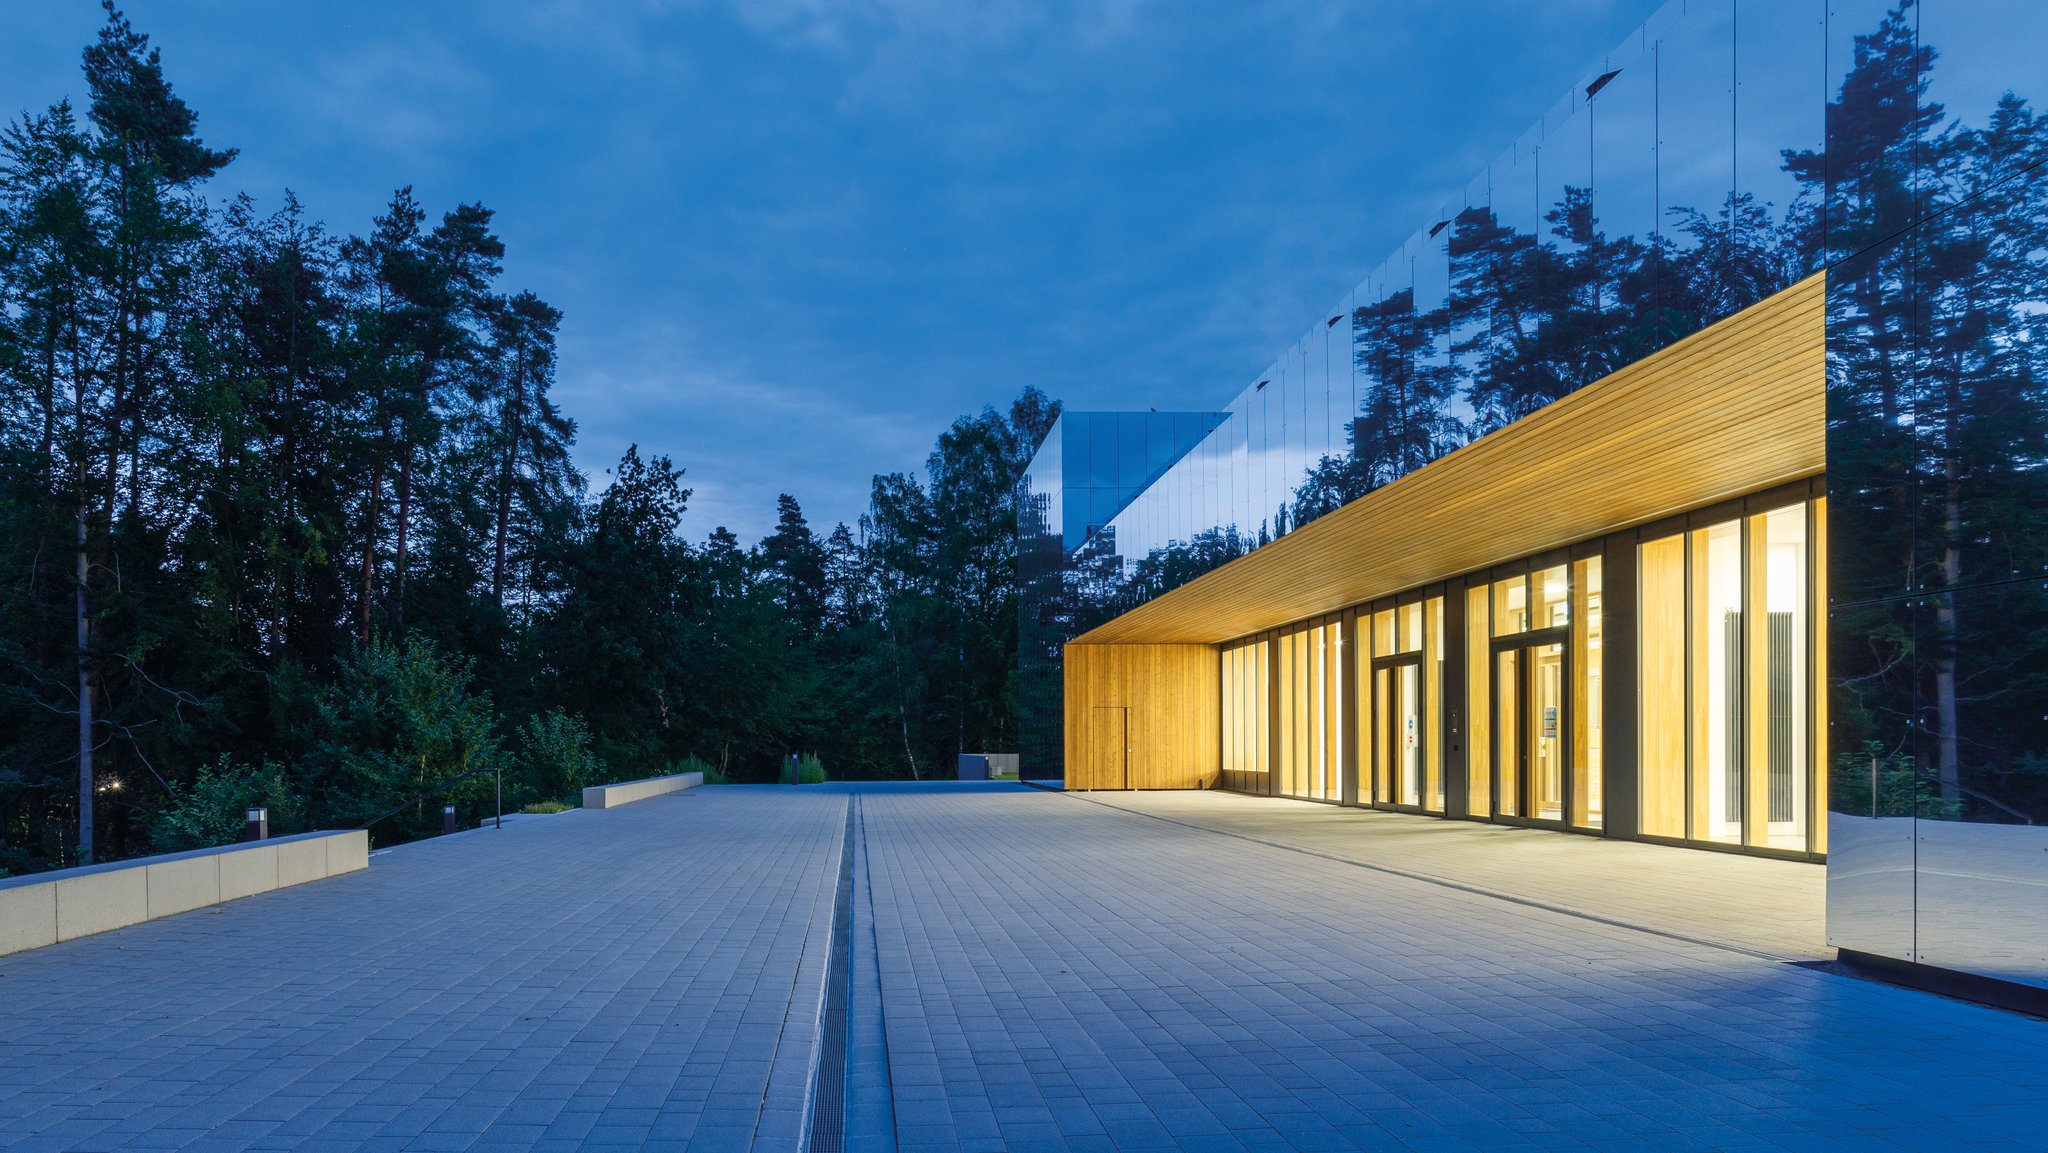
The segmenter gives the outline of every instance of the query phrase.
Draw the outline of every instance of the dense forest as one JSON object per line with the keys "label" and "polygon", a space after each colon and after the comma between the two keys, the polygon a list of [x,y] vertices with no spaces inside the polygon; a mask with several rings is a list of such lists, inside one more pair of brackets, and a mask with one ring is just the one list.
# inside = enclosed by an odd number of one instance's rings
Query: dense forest
{"label": "dense forest", "polygon": [[561,313],[534,292],[501,284],[505,248],[483,203],[427,207],[402,187],[358,235],[329,232],[287,194],[273,211],[246,197],[210,201],[206,186],[236,155],[205,141],[147,39],[109,1],[105,26],[83,55],[86,102],[23,115],[0,138],[0,875],[234,839],[245,805],[267,804],[275,832],[367,824],[381,842],[437,830],[443,797],[471,820],[488,810],[501,775],[507,808],[570,797],[583,784],[653,775],[689,762],[733,780],[772,779],[785,755],[804,752],[838,776],[950,776],[957,751],[1015,748],[1014,478],[1058,412],[1038,391],[956,422],[939,436],[923,475],[879,475],[860,523],[814,530],[793,495],[780,498],[774,531],[750,547],[724,528],[691,530],[683,463],[633,448],[594,486],[570,461],[577,425],[553,398]]}

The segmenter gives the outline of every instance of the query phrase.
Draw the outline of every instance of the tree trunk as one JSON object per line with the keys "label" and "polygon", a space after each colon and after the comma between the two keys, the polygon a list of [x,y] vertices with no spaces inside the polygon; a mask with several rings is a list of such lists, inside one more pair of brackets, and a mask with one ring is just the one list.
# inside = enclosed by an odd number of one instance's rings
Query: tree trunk
{"label": "tree trunk", "polygon": [[393,631],[395,635],[403,635],[409,528],[414,460],[413,448],[409,441],[403,446],[397,510],[397,533],[394,563]]}
{"label": "tree trunk", "polygon": [[371,639],[372,609],[372,595],[381,491],[384,476],[385,458],[380,451],[375,462],[370,486],[364,549],[359,594],[359,645],[367,648]]}
{"label": "tree trunk", "polygon": [[891,629],[891,644],[894,661],[897,701],[902,741],[908,764],[914,779],[921,779],[912,747],[908,728],[907,709],[904,694],[900,643],[897,639],[895,632]]}
{"label": "tree trunk", "polygon": [[514,363],[511,395],[507,403],[501,429],[504,445],[500,463],[491,586],[494,603],[502,612],[504,602],[503,590],[510,513],[513,501],[512,495],[523,411],[523,377],[526,366],[523,348]]}
{"label": "tree trunk", "polygon": [[[1961,514],[1960,463],[1952,449],[1944,460],[1944,545],[1941,567],[1943,590],[1934,600],[1937,633],[1934,664],[1934,683],[1936,699],[1937,769],[1943,801],[1953,803],[1961,802],[1957,686],[1957,632],[1954,589],[1961,583]],[[1951,384],[1949,400],[1949,436],[1953,437],[1961,402]]]}
{"label": "tree trunk", "polygon": [[[88,525],[89,509],[85,452],[78,455],[74,525],[75,569],[74,614],[77,686],[79,823],[79,865],[92,864],[94,855],[93,705],[90,648]],[[82,379],[74,382],[75,409],[82,432],[84,421],[84,385]]]}

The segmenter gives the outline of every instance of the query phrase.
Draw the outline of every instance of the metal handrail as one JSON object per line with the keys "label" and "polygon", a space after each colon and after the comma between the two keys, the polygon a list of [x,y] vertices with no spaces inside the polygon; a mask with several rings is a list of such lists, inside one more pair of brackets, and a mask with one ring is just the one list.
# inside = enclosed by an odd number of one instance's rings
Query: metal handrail
{"label": "metal handrail", "polygon": [[495,827],[502,828],[502,766],[491,766],[471,770],[437,785],[433,788],[407,800],[395,807],[359,826],[359,831],[367,831],[373,826],[428,798],[444,792],[466,780],[484,773],[493,773],[497,775],[497,813],[494,819]]}
{"label": "metal handrail", "polygon": [[[2006,803],[1996,797],[1956,782],[1953,786],[1958,793],[1994,807],[2029,826],[2037,824],[2033,816]],[[1951,787],[1943,783],[1938,774],[1916,765],[1911,765],[1904,770],[1917,782],[1942,788]],[[1877,758],[1871,757],[1872,801],[1873,811],[1877,808],[1880,798],[1880,770]]]}

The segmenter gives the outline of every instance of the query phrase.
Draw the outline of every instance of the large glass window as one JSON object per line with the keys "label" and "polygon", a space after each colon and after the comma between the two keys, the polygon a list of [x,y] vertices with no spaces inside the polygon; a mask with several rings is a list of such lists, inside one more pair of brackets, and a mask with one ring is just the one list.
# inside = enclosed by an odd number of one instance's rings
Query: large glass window
{"label": "large glass window", "polygon": [[1750,699],[1753,760],[1761,776],[1761,804],[1752,804],[1749,815],[1753,842],[1777,848],[1805,849],[1809,780],[1808,693],[1809,578],[1807,519],[1803,505],[1773,511],[1751,521],[1752,570],[1763,585],[1762,610],[1754,630]]}
{"label": "large glass window", "polygon": [[1524,759],[1523,693],[1519,691],[1526,663],[1523,659],[1526,650],[1516,647],[1503,649],[1495,655],[1493,697],[1495,741],[1493,750],[1496,784],[1496,812],[1504,816],[1520,816]]}
{"label": "large glass window", "polygon": [[1273,721],[1279,741],[1273,791],[1280,795],[1319,800],[1341,800],[1343,759],[1341,709],[1344,682],[1342,622],[1334,620],[1295,628],[1278,636],[1278,679],[1273,697]]}
{"label": "large glass window", "polygon": [[1647,835],[1798,851],[1816,850],[1813,760],[1815,566],[1813,559],[1815,505],[1803,502],[1646,541],[1639,547],[1640,830]]}
{"label": "large glass window", "polygon": [[1576,678],[1573,730],[1574,753],[1572,759],[1579,770],[1579,785],[1573,796],[1571,823],[1576,827],[1594,829],[1603,828],[1604,762],[1602,740],[1604,701],[1601,606],[1602,562],[1596,557],[1574,562],[1572,582],[1572,663]]}
{"label": "large glass window", "polygon": [[1222,652],[1223,690],[1222,708],[1223,762],[1226,786],[1243,791],[1268,793],[1268,713],[1267,676],[1268,642],[1261,640],[1230,647]]}
{"label": "large glass window", "polygon": [[1423,698],[1430,706],[1425,713],[1424,728],[1425,732],[1424,745],[1429,754],[1425,761],[1425,782],[1421,800],[1425,811],[1438,814],[1445,812],[1445,793],[1441,751],[1443,747],[1441,727],[1443,708],[1445,642],[1442,597],[1432,597],[1425,603],[1423,619],[1424,637],[1423,641],[1425,685]]}
{"label": "large glass window", "polygon": [[1569,610],[1568,591],[1569,585],[1566,566],[1558,565],[1540,570],[1532,575],[1530,581],[1536,604],[1531,629],[1545,629],[1563,626],[1568,623]]}
{"label": "large glass window", "polygon": [[1674,535],[1643,543],[1639,550],[1639,668],[1638,677],[1639,713],[1640,831],[1646,835],[1681,838],[1687,834],[1683,804],[1686,773],[1686,590],[1685,537]]}
{"label": "large glass window", "polygon": [[1517,576],[1510,579],[1495,582],[1493,586],[1492,632],[1497,636],[1522,633],[1529,630],[1527,577]]}
{"label": "large glass window", "polygon": [[1691,676],[1693,688],[1693,772],[1690,791],[1692,839],[1729,843],[1741,842],[1743,811],[1742,719],[1743,591],[1742,541],[1739,521],[1728,521],[1691,532],[1692,575],[1691,603],[1692,615]]}
{"label": "large glass window", "polygon": [[1484,818],[1492,815],[1491,732],[1491,711],[1488,702],[1490,680],[1489,657],[1489,586],[1480,585],[1466,589],[1466,652],[1465,677],[1467,732],[1467,792],[1466,815]]}

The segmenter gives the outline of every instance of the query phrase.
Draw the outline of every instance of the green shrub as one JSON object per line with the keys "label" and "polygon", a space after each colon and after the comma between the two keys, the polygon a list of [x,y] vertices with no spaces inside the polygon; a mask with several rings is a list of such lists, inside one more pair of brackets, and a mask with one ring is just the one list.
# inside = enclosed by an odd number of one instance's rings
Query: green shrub
{"label": "green shrub", "polygon": [[543,801],[524,806],[518,811],[525,814],[553,814],[568,811],[575,807],[564,803],[552,801]]}
{"label": "green shrub", "polygon": [[565,802],[586,787],[606,780],[606,767],[592,750],[590,730],[581,718],[557,710],[529,717],[515,732],[511,761],[506,780],[507,803],[517,806],[529,806],[544,802]]}
{"label": "green shrub", "polygon": [[275,836],[302,831],[304,805],[281,768],[266,760],[259,767],[237,764],[224,754],[215,764],[203,766],[191,786],[175,794],[170,804],[158,812],[151,829],[151,846],[160,852],[173,852],[231,844],[240,841],[245,833],[248,808],[267,807],[270,833]]}
{"label": "green shrub", "polygon": [[511,767],[495,731],[497,720],[489,695],[472,686],[473,662],[414,635],[401,644],[380,639],[352,654],[340,667],[335,681],[322,690],[306,739],[305,769],[328,801],[328,818],[354,825],[391,813],[373,832],[375,843],[386,844],[439,833],[443,803],[453,803],[466,810],[494,805],[493,768]]}
{"label": "green shrub", "polygon": [[[815,754],[805,753],[795,763],[795,784],[813,784],[826,783],[828,778],[821,761]],[[780,781],[785,784],[790,783],[791,770],[789,761],[783,760]]]}

